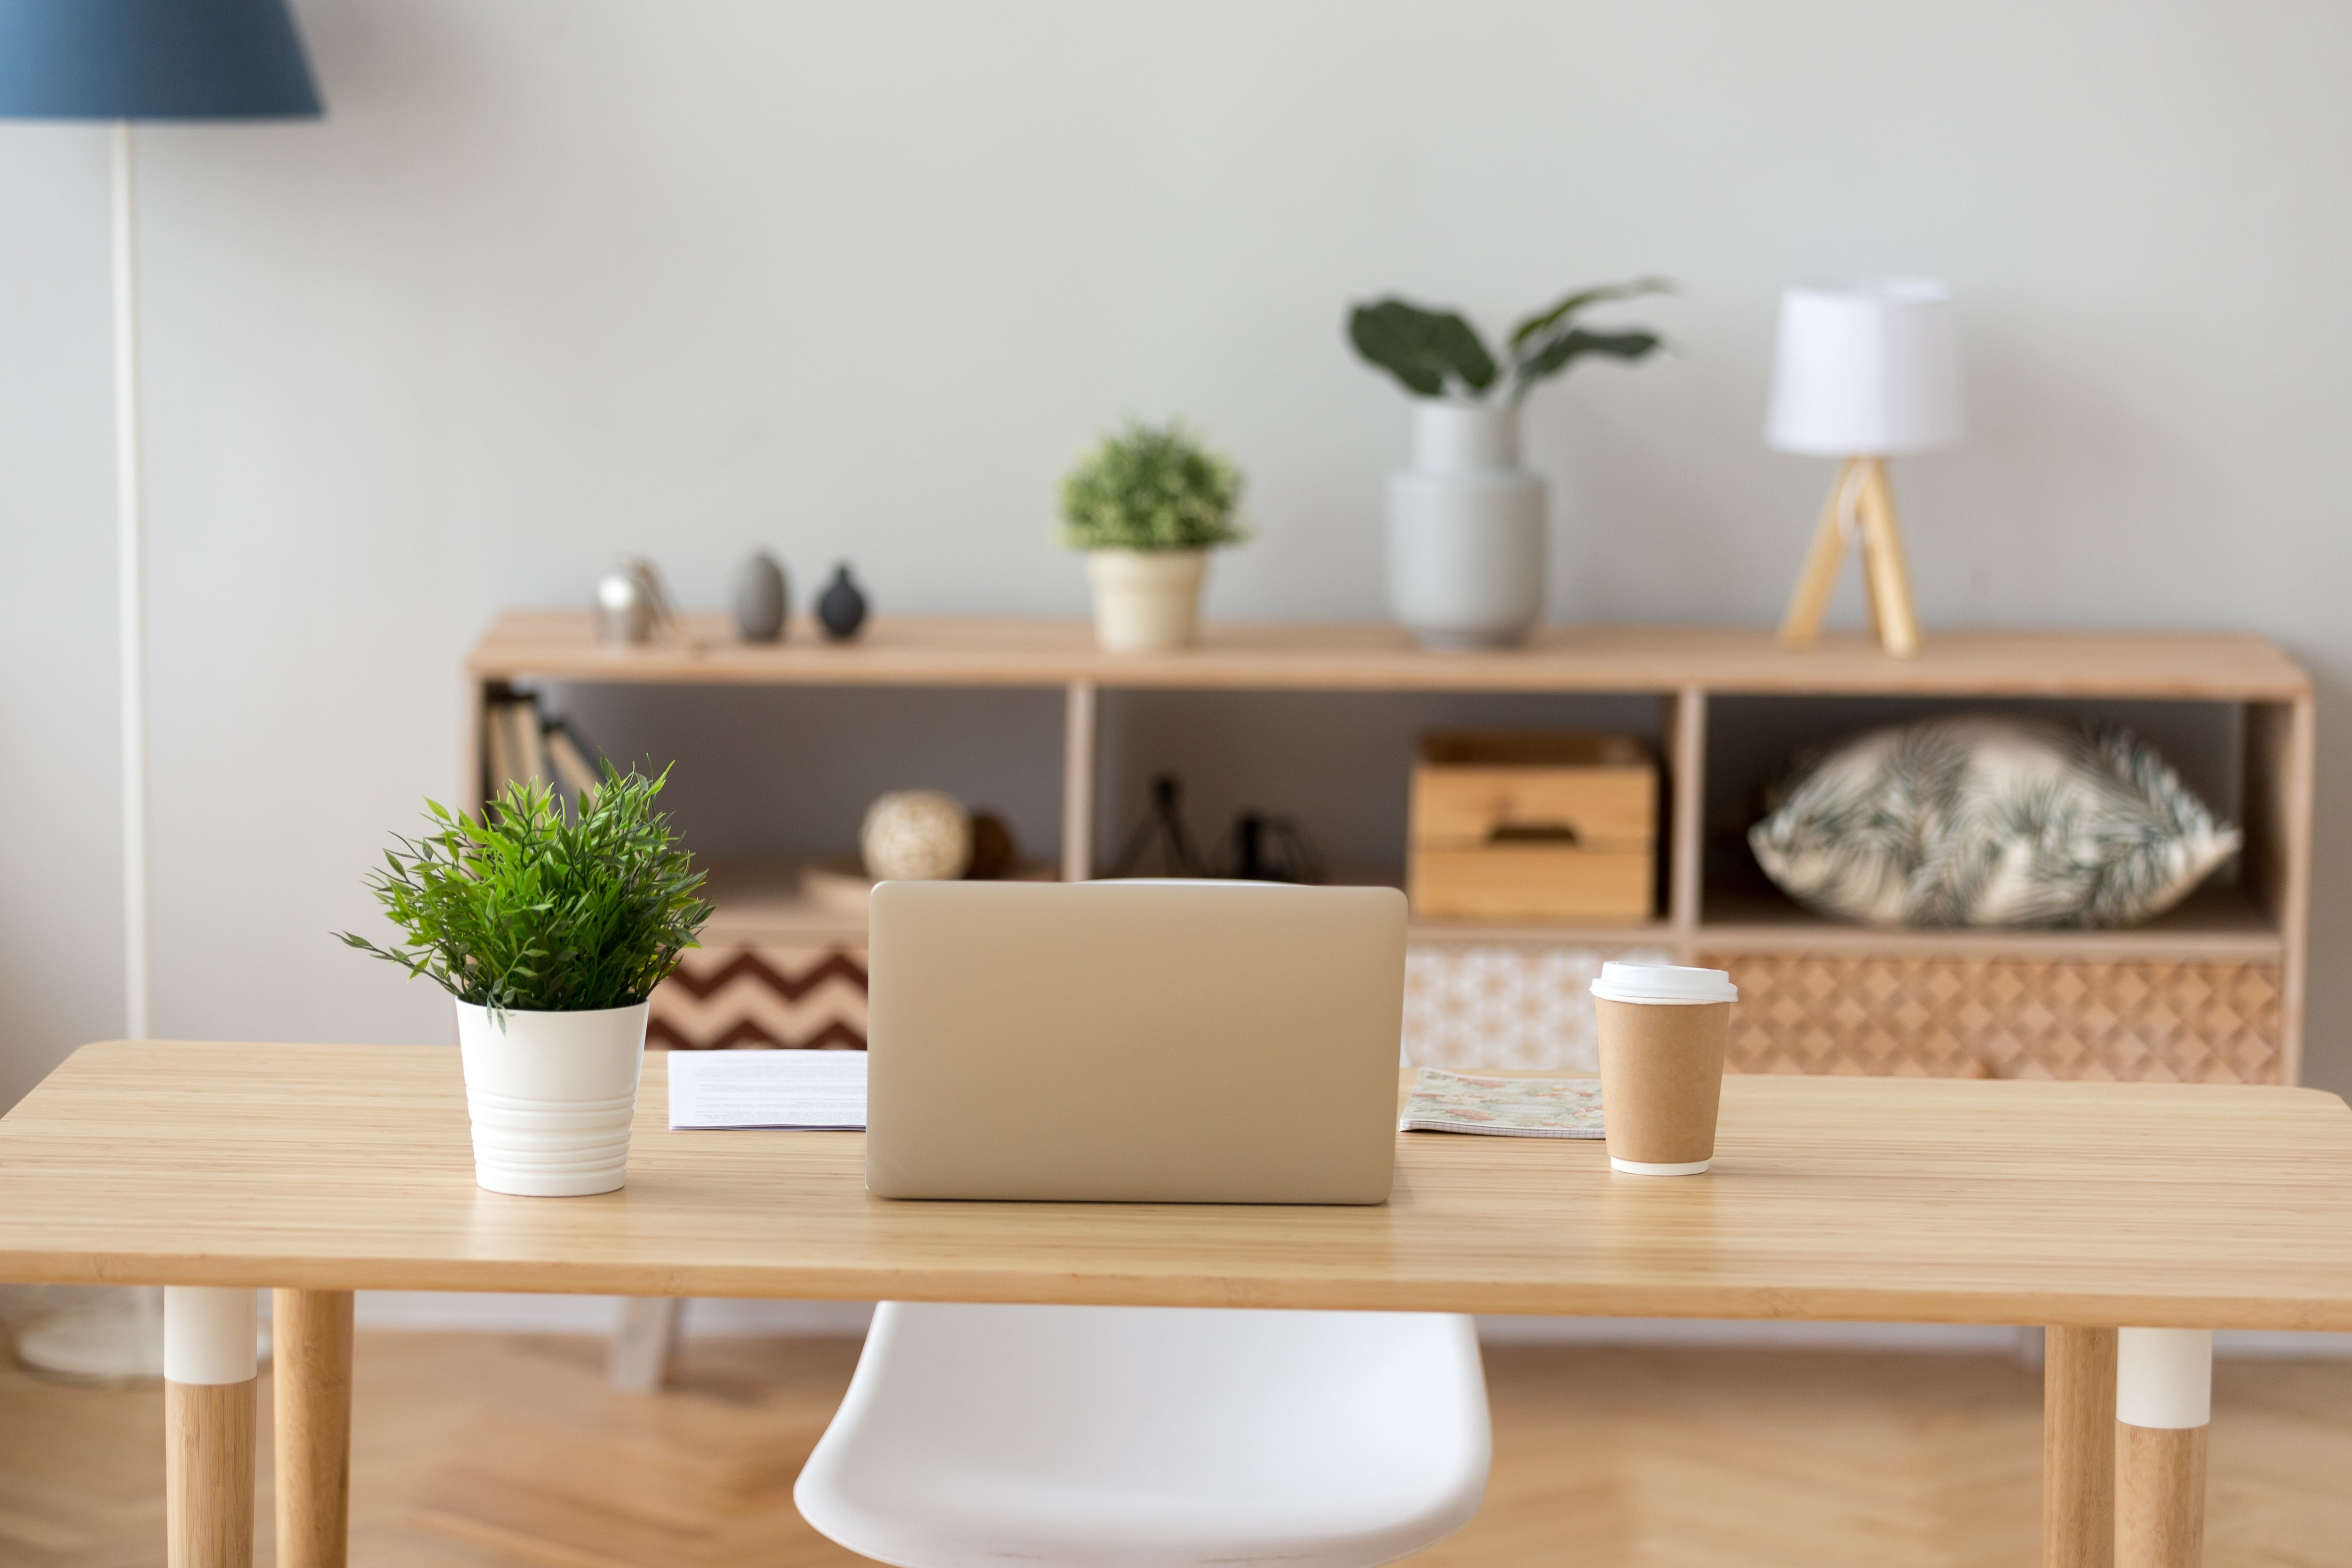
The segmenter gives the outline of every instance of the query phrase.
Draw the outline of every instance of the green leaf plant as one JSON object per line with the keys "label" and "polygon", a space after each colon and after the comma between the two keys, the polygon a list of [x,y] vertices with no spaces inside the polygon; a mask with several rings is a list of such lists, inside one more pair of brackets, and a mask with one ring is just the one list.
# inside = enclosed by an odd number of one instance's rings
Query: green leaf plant
{"label": "green leaf plant", "polygon": [[1624,283],[1595,286],[1573,291],[1543,310],[1526,318],[1514,329],[1500,363],[1460,312],[1428,309],[1393,297],[1354,307],[1349,321],[1349,339],[1364,361],[1389,373],[1416,396],[1477,402],[1496,401],[1516,408],[1538,383],[1565,373],[1579,358],[1591,354],[1636,363],[1663,346],[1660,335],[1643,329],[1595,332],[1576,324],[1580,312],[1603,303],[1674,291],[1670,280],[1643,277]]}
{"label": "green leaf plant", "polygon": [[1247,536],[1236,521],[1244,479],[1227,459],[1208,448],[1181,419],[1156,427],[1129,416],[1119,430],[1106,436],[1078,459],[1061,482],[1062,537],[1075,550],[1119,549],[1151,552],[1198,550],[1239,542]]}
{"label": "green leaf plant", "polygon": [[503,1020],[504,1011],[589,1011],[642,1004],[696,940],[713,906],[698,897],[705,879],[674,838],[669,817],[653,809],[669,772],[649,780],[634,770],[625,774],[607,761],[603,784],[571,815],[546,784],[513,782],[479,820],[428,799],[426,816],[434,830],[384,852],[385,867],[365,879],[406,942],[387,949],[352,932],[336,933],[344,943],[432,980],[459,1000],[486,1006]]}

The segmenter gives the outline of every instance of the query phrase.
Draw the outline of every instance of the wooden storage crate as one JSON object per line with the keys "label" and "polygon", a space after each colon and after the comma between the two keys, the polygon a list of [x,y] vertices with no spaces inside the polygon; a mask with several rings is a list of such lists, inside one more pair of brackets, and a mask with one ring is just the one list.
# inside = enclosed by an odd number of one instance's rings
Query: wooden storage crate
{"label": "wooden storage crate", "polygon": [[1424,920],[1539,920],[1595,922],[1647,920],[1654,908],[1659,789],[1658,772],[1642,741],[1623,735],[1441,734],[1424,738],[1412,788],[1408,883],[1415,915]]}

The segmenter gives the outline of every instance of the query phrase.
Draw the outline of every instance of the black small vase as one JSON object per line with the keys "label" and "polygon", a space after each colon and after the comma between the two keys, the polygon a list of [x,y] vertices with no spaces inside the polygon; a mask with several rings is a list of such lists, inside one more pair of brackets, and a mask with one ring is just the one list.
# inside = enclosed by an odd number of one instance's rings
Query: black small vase
{"label": "black small vase", "polygon": [[836,641],[849,640],[856,636],[867,616],[867,604],[864,595],[852,578],[848,563],[838,564],[833,580],[819,599],[815,608],[826,638]]}

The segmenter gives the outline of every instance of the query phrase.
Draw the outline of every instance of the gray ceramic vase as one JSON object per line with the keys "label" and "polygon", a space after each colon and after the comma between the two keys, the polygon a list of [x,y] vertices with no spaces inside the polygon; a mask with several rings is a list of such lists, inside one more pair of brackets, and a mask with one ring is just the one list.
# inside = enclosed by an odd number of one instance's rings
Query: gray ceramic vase
{"label": "gray ceramic vase", "polygon": [[788,580],[782,565],[771,555],[761,551],[750,556],[737,573],[733,599],[734,616],[740,636],[747,642],[764,643],[781,640],[784,635],[789,607]]}

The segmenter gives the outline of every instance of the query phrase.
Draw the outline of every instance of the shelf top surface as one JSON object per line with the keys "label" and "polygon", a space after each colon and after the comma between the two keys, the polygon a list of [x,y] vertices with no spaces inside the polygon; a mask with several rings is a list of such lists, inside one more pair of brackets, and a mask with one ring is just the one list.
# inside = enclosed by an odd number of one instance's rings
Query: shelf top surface
{"label": "shelf top surface", "polygon": [[1400,1134],[1393,1199],[1371,1207],[891,1202],[865,1193],[861,1134],[668,1131],[664,1055],[647,1057],[625,1189],[593,1198],[517,1199],[474,1186],[458,1056],[453,1047],[118,1042],[84,1047],[0,1121],[0,1277],[17,1280],[1105,1303],[2059,1324],[2352,1330],[2352,1110],[2317,1090],[2170,1085],[1731,1077],[1725,1084],[1716,1170],[1689,1180],[1615,1176],[1598,1142]]}
{"label": "shelf top surface", "polygon": [[1134,688],[1377,690],[1670,691],[1687,687],[1728,693],[2289,700],[2309,693],[2310,677],[2267,638],[2242,634],[1929,630],[1920,657],[1898,660],[1860,636],[1832,636],[1804,654],[1780,649],[1770,631],[1760,628],[1547,626],[1519,650],[1466,654],[1423,653],[1391,624],[1209,622],[1200,647],[1151,655],[1103,653],[1083,620],[877,616],[854,643],[827,644],[802,619],[778,645],[743,644],[722,616],[688,616],[686,643],[614,647],[598,642],[587,612],[509,612],[474,648],[467,668],[478,679],[536,679],[617,683],[1051,687],[1078,681]]}

